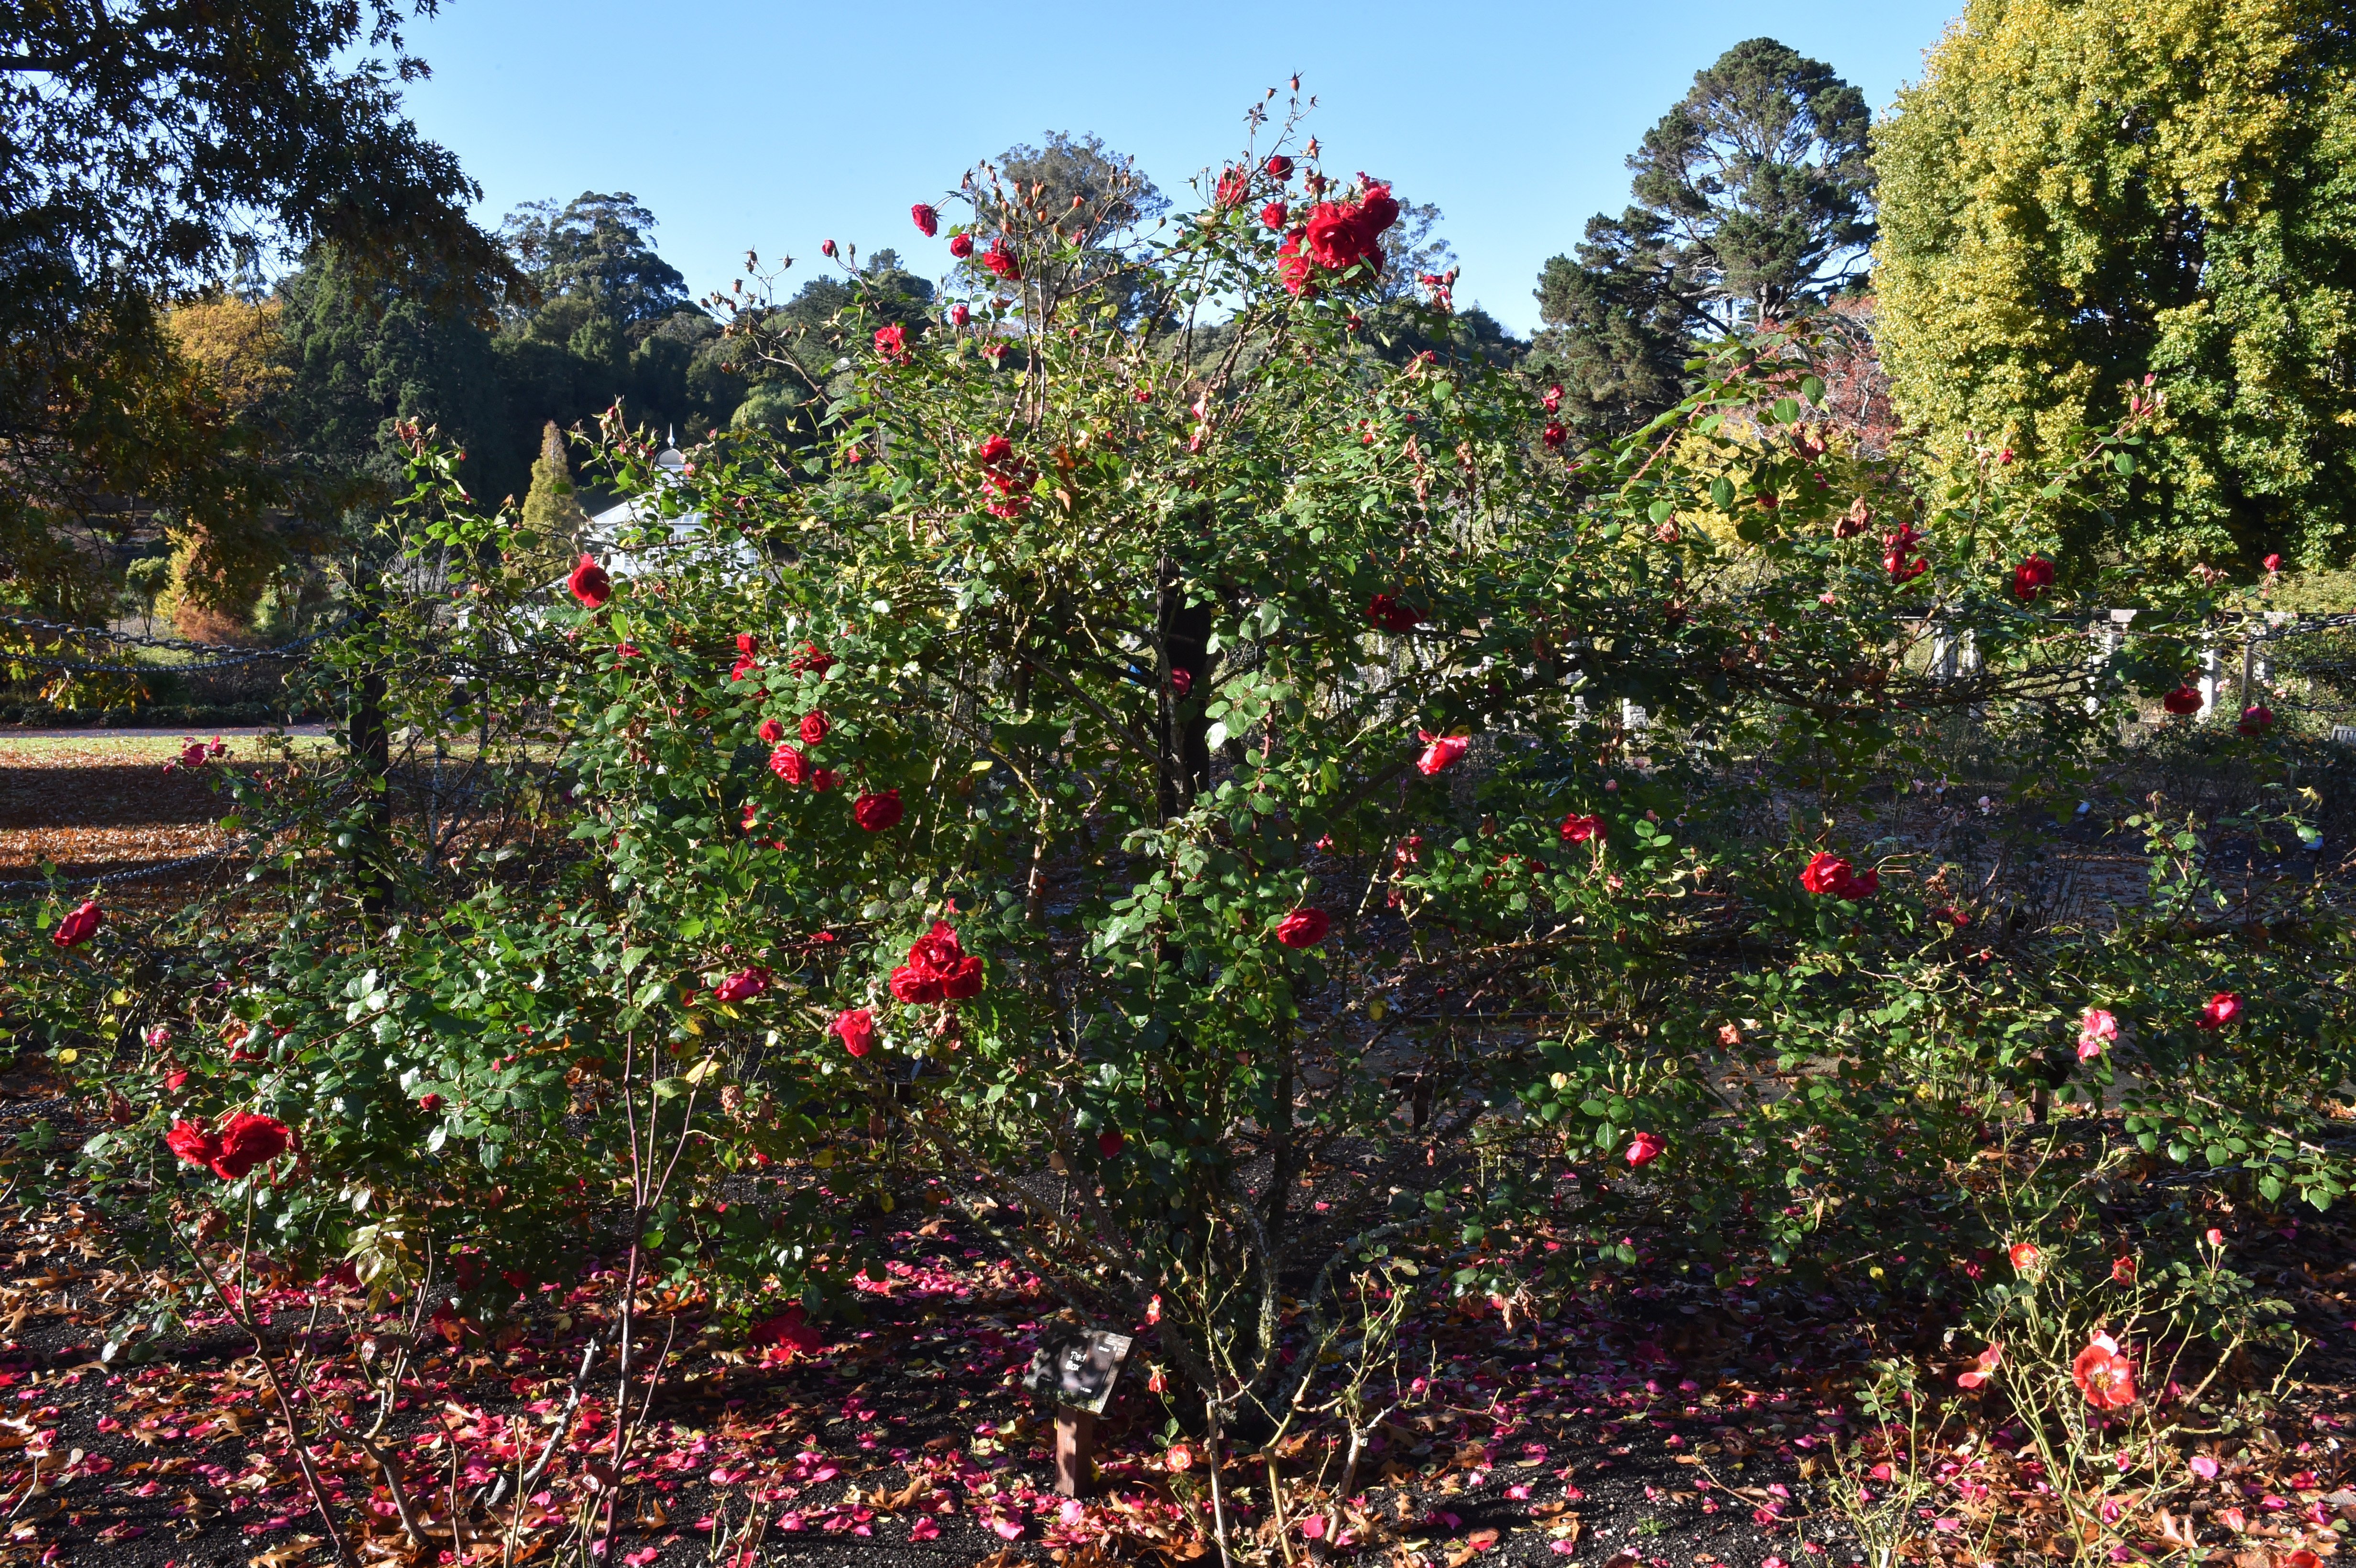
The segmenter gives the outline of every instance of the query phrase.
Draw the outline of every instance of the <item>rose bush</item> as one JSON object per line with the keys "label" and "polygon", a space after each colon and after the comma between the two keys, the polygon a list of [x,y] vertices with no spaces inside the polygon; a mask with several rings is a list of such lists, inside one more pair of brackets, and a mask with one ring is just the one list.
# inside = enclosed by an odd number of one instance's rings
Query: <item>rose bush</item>
{"label": "rose bush", "polygon": [[[366,759],[222,781],[278,833],[256,886],[147,935],[160,959],[96,939],[8,968],[27,1036],[139,1091],[140,1116],[79,1151],[104,1201],[158,1226],[247,1203],[273,1249],[389,1269],[390,1215],[497,1264],[453,1294],[477,1315],[593,1252],[631,1248],[676,1289],[781,1323],[855,1307],[859,1206],[948,1200],[1092,1314],[1158,1324],[1160,1353],[1201,1392],[1273,1402],[1318,1361],[1283,1357],[1289,1299],[1321,1312],[1337,1267],[1408,1245],[1445,1256],[1451,1289],[1511,1298],[1621,1269],[1705,1279],[1757,1267],[1967,1294],[2007,1236],[1959,1199],[1997,1127],[2058,1104],[2109,1108],[2148,1158],[2236,1170],[2261,1201],[2333,1200],[2347,1174],[2317,1137],[2351,1074],[2345,920],[2312,894],[2223,919],[2202,869],[2212,825],[2150,821],[2151,897],[2078,923],[2010,918],[2006,884],[2121,743],[2119,720],[2178,679],[2222,590],[2145,584],[2134,645],[2090,665],[2084,620],[2119,583],[2054,544],[2053,496],[2102,490],[2136,427],[2093,435],[2062,467],[1932,494],[1829,432],[1807,341],[1787,331],[1726,345],[1686,403],[1612,448],[1566,452],[1550,395],[1473,354],[1387,355],[1356,310],[1398,204],[1380,182],[1336,182],[1290,143],[1236,159],[1202,210],[1150,245],[969,182],[987,244],[929,332],[879,328],[853,271],[834,341],[851,369],[798,447],[747,432],[696,444],[674,475],[616,418],[604,432],[605,484],[638,500],[637,571],[584,559],[556,592],[506,568],[514,519],[474,511],[423,443],[403,563],[376,579],[383,612],[332,646],[340,679],[379,683],[393,730],[477,748],[466,815],[393,809]],[[1968,721],[2019,850],[1970,861],[1915,819],[1909,781]],[[300,1136],[300,1163],[207,1153],[206,1128],[232,1115],[271,1116]],[[1071,1214],[1043,1214],[1024,1184],[1050,1164],[1070,1176]],[[1971,635],[1976,669],[1952,680],[1931,667],[1932,637]],[[731,324],[750,354],[784,353],[757,299]],[[683,1151],[671,1188],[648,1188],[648,1139]]]}

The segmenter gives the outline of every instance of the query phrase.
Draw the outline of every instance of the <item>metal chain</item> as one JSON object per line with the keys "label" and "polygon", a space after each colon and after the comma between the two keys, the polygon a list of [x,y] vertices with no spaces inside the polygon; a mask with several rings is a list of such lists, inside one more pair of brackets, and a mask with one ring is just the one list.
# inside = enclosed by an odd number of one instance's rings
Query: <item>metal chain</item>
{"label": "metal chain", "polygon": [[[0,662],[26,667],[77,673],[100,673],[147,675],[199,673],[242,666],[262,660],[291,656],[294,652],[346,628],[348,619],[294,641],[265,649],[239,651],[235,656],[180,665],[117,664],[47,658],[14,652],[0,652]],[[222,645],[177,645],[193,651],[220,648]],[[177,645],[153,640],[140,640],[140,645],[169,648]],[[102,635],[121,641],[123,635],[108,633]],[[0,616],[0,623],[26,624]]]}
{"label": "metal chain", "polygon": [[228,845],[160,864],[134,870],[100,876],[85,883],[77,878],[69,884],[62,879],[37,879],[0,881],[0,893],[28,891],[48,892],[61,886],[102,888],[158,877],[181,869],[236,854],[283,829],[284,824],[249,835],[241,843]]}
{"label": "metal chain", "polygon": [[28,617],[0,615],[0,624],[24,629],[57,632],[85,641],[106,641],[123,645],[203,654],[231,654],[248,651],[238,645],[212,644],[119,632],[109,628],[61,623]]}

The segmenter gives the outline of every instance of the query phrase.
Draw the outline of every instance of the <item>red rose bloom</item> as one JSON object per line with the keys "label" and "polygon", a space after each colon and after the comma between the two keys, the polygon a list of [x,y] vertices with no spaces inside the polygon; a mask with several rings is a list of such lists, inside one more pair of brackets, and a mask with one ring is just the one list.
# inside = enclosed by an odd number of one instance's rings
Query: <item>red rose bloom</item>
{"label": "red rose bloom", "polygon": [[986,468],[996,467],[1008,462],[1012,454],[1012,446],[1009,438],[1002,434],[992,434],[978,446],[976,455],[980,464]]}
{"label": "red rose bloom", "polygon": [[932,205],[919,202],[911,207],[912,220],[922,234],[928,239],[937,236],[939,213]]}
{"label": "red rose bloom", "polygon": [[799,725],[799,735],[805,744],[814,747],[823,742],[830,730],[830,722],[823,711],[814,710],[803,716]]}
{"label": "red rose bloom", "polygon": [[1545,411],[1550,415],[1558,412],[1563,395],[1563,389],[1558,383],[1548,386],[1541,400]]}
{"label": "red rose bloom", "polygon": [[2167,712],[2174,716],[2186,717],[2199,713],[2203,706],[2201,695],[2197,688],[2190,685],[2183,685],[2162,697],[2162,706]]}
{"label": "red rose bloom", "polygon": [[186,1122],[175,1122],[165,1136],[169,1150],[184,1162],[201,1167],[209,1166],[220,1153],[219,1140],[208,1130],[200,1125]]}
{"label": "red rose bloom", "polygon": [[2204,1006],[2197,1020],[2197,1027],[2205,1030],[2218,1029],[2236,1020],[2244,1008],[2244,1001],[2235,992],[2221,992],[2213,995]]}
{"label": "red rose bloom", "polygon": [[1267,159],[1262,166],[1268,176],[1280,183],[1289,182],[1295,169],[1294,161],[1287,155],[1276,155]]}
{"label": "red rose bloom", "polygon": [[769,765],[772,772],[787,784],[798,786],[809,782],[812,767],[806,754],[797,747],[789,743],[778,746],[770,757]]}
{"label": "red rose bloom", "polygon": [[855,1058],[864,1057],[873,1049],[876,1033],[873,1013],[867,1008],[842,1009],[830,1027],[830,1031],[839,1037],[849,1054]]}
{"label": "red rose bloom", "polygon": [[727,976],[712,987],[717,1001],[732,1004],[755,997],[766,989],[770,979],[769,971],[756,966],[747,968]]}
{"label": "red rose bloom", "polygon": [[774,745],[782,739],[784,732],[781,723],[773,717],[763,721],[757,732],[759,740],[765,743]]}
{"label": "red rose bloom", "polygon": [[873,347],[878,356],[887,360],[896,359],[904,356],[905,349],[905,328],[897,323],[877,329],[873,335]]}
{"label": "red rose bloom", "polygon": [[961,260],[970,257],[974,250],[974,243],[969,234],[960,232],[952,236],[948,245],[949,253],[955,258]]}
{"label": "red rose bloom", "polygon": [[1571,814],[1564,818],[1559,827],[1561,840],[1571,843],[1601,842],[1606,838],[1606,828],[1600,816]]}
{"label": "red rose bloom", "polygon": [[1280,249],[1278,267],[1280,281],[1288,293],[1301,298],[1313,297],[1316,292],[1314,262],[1302,248],[1305,242],[1306,229],[1298,229],[1290,235]]}
{"label": "red rose bloom", "polygon": [[1654,1133],[1639,1131],[1633,1134],[1625,1152],[1625,1162],[1632,1168],[1640,1168],[1658,1158],[1665,1149],[1665,1142]]}
{"label": "red rose bloom", "polygon": [[982,960],[963,952],[956,933],[945,923],[937,920],[928,933],[913,942],[905,963],[893,971],[888,983],[892,995],[905,1003],[927,1004],[965,999],[978,994],[983,984]]}
{"label": "red rose bloom", "polygon": [[1848,901],[1862,901],[1878,892],[1879,870],[1868,870],[1860,875],[1855,872],[1847,859],[1819,850],[1802,872],[1800,880],[1804,891],[1819,896],[1828,895]]}
{"label": "red rose bloom", "polygon": [[950,314],[950,320],[953,326],[961,327],[967,325],[970,319],[970,308],[962,303],[952,307]]}
{"label": "red rose bloom", "polygon": [[2270,709],[2263,705],[2253,705],[2244,709],[2237,724],[2237,731],[2244,737],[2255,737],[2273,726],[2276,719]]}
{"label": "red rose bloom", "polygon": [[1174,695],[1183,699],[1190,694],[1194,679],[1194,672],[1182,667],[1171,669],[1168,681]]}
{"label": "red rose bloom", "polygon": [[1426,746],[1416,764],[1419,770],[1428,776],[1435,774],[1457,762],[1469,747],[1469,736],[1440,736],[1425,731],[1418,731],[1418,739]]}
{"label": "red rose bloom", "polygon": [[1911,581],[1928,570],[1927,560],[1912,552],[1913,547],[1923,536],[1910,524],[1905,524],[1885,537],[1884,566],[1893,583],[1901,583]]}
{"label": "red rose bloom", "polygon": [[94,900],[87,900],[63,918],[52,933],[52,944],[60,949],[70,949],[90,940],[104,923],[104,914]]}
{"label": "red rose bloom", "polygon": [[896,787],[881,793],[863,793],[853,804],[853,818],[862,829],[871,832],[884,831],[898,824],[904,817],[904,808]]}
{"label": "red rose bloom", "polygon": [[1003,237],[993,238],[990,246],[981,258],[982,264],[992,275],[1004,282],[1020,281],[1023,275],[1017,258],[1006,246]]}
{"label": "red rose bloom", "polygon": [[1396,634],[1408,633],[1423,623],[1425,616],[1421,611],[1404,603],[1390,594],[1377,593],[1370,598],[1365,615],[1370,623]]}
{"label": "red rose bloom", "polygon": [[2056,569],[2053,562],[2040,555],[2031,554],[2017,566],[2013,573],[2012,591],[2015,597],[2024,603],[2035,602],[2055,581]]}
{"label": "red rose bloom", "polygon": [[2135,1403],[2136,1398],[2132,1364],[2109,1335],[2094,1332],[2088,1347],[2078,1354],[2072,1364],[2072,1379],[2089,1403],[2098,1410],[2120,1409]]}
{"label": "red rose bloom", "polygon": [[224,1179],[237,1179],[285,1152],[293,1141],[289,1128],[273,1117],[240,1112],[231,1117],[220,1134],[218,1155],[210,1161],[213,1171]]}
{"label": "red rose bloom", "polygon": [[797,674],[806,673],[821,677],[838,662],[834,656],[819,649],[813,643],[804,642],[788,658],[788,669]]}
{"label": "red rose bloom", "polygon": [[584,553],[567,580],[568,588],[579,603],[592,610],[601,607],[610,597],[612,585],[609,574],[590,555]]}
{"label": "red rose bloom", "polygon": [[1558,421],[1549,421],[1544,428],[1541,434],[1542,443],[1549,449],[1558,449],[1565,444],[1568,435],[1567,429]]}
{"label": "red rose bloom", "polygon": [[1280,944],[1297,949],[1312,947],[1324,940],[1331,929],[1330,917],[1323,911],[1312,908],[1298,908],[1282,917],[1274,929],[1274,933]]}
{"label": "red rose bloom", "polygon": [[420,1097],[418,1104],[421,1110],[429,1115],[437,1113],[444,1104],[444,1097],[436,1093],[430,1093]]}
{"label": "red rose bloom", "polygon": [[2283,563],[2283,558],[2277,553],[2271,553],[2264,558],[2262,564],[2265,571],[2270,574],[2279,573]]}
{"label": "red rose bloom", "polygon": [[810,787],[817,793],[826,793],[840,784],[841,775],[838,771],[829,767],[817,767],[810,776]]}
{"label": "red rose bloom", "polygon": [[1107,1160],[1119,1157],[1125,1150],[1125,1136],[1120,1130],[1114,1128],[1100,1133],[1097,1141],[1100,1156]]}
{"label": "red rose bloom", "polygon": [[1270,229],[1282,230],[1287,227],[1290,219],[1289,208],[1282,200],[1272,200],[1261,208],[1260,217],[1262,224]]}

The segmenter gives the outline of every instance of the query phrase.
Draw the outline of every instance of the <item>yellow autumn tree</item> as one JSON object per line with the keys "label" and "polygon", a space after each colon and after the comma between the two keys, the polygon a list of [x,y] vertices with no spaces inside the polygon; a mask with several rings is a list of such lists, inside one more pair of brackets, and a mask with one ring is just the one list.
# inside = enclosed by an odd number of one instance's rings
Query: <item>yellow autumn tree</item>
{"label": "yellow autumn tree", "polygon": [[2108,512],[2081,509],[2067,544],[2149,564],[2205,561],[2254,574],[2268,553],[2312,564],[2345,558],[2356,530],[2356,42],[2331,0],[1971,0],[1875,138],[1881,230],[1876,270],[1882,350],[1901,413],[1925,427],[1939,460],[1957,469],[2051,455],[2063,432],[2120,418],[2148,376],[2166,395],[2165,412],[2135,469],[2128,506]]}

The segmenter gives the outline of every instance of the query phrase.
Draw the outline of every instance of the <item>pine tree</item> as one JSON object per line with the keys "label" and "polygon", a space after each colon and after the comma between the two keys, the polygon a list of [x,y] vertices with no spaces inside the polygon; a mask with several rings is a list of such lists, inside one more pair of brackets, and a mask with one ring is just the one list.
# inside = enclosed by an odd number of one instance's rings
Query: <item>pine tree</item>
{"label": "pine tree", "polygon": [[569,543],[572,535],[588,520],[578,500],[565,455],[563,435],[553,420],[544,425],[541,455],[533,464],[530,486],[523,507],[522,517],[527,544]]}

